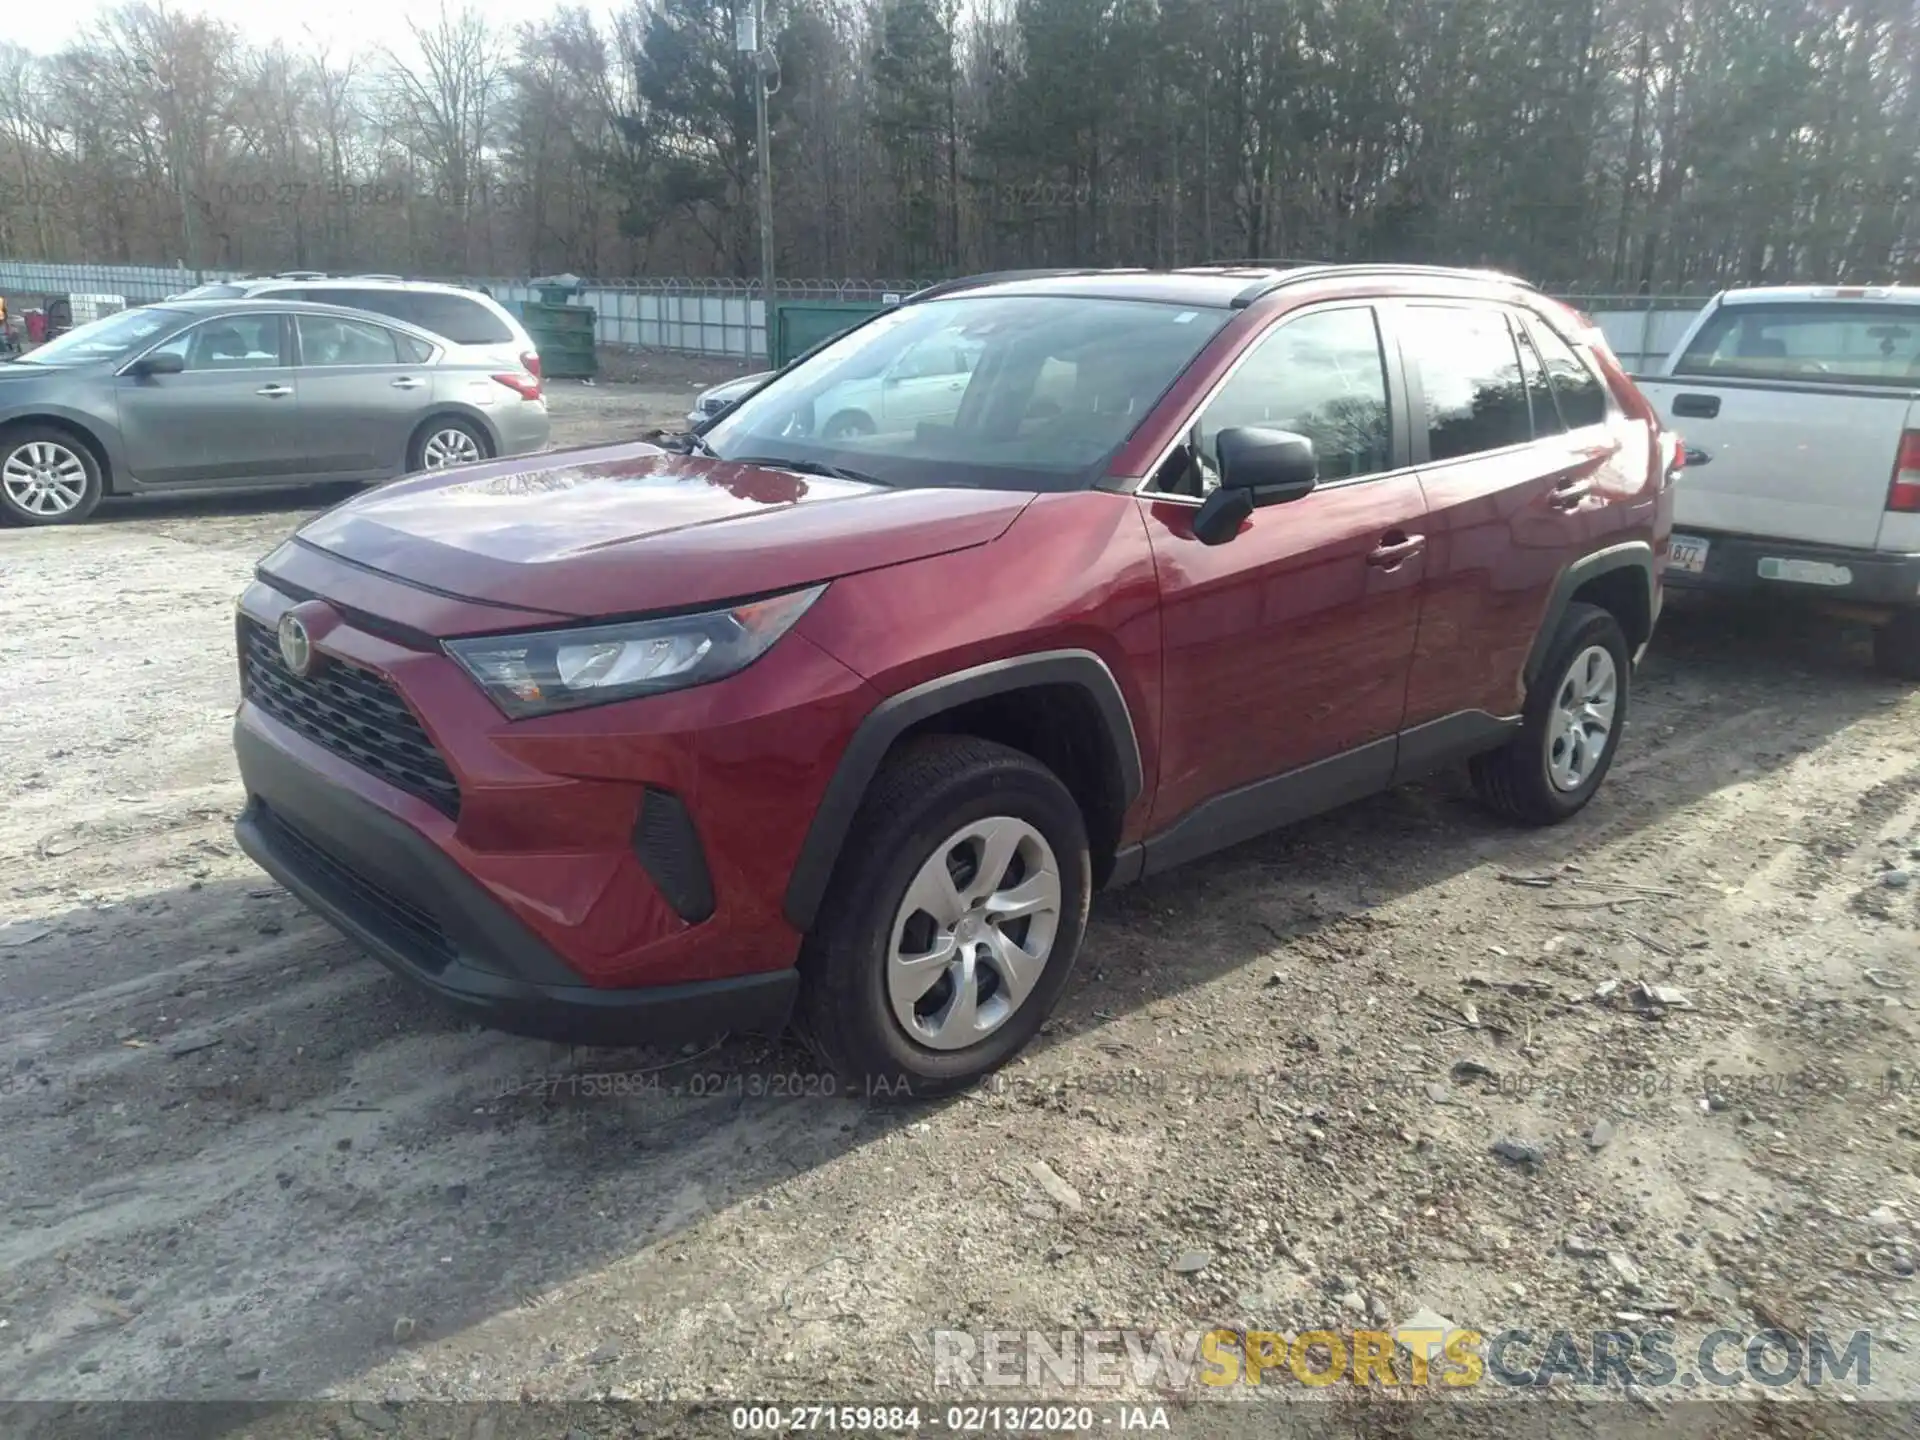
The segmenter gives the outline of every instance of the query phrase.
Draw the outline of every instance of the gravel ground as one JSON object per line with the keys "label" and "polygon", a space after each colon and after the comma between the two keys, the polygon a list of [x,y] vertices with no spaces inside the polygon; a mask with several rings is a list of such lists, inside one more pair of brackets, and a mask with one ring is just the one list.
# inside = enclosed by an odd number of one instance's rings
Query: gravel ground
{"label": "gravel ground", "polygon": [[[934,1329],[1242,1326],[1286,1332],[1398,1322],[1424,1309],[1477,1329],[1873,1330],[1872,1383],[1836,1387],[1861,1399],[1914,1398],[1920,1149],[1913,1005],[1920,992],[1920,699],[1868,673],[1863,638],[1819,621],[1673,602],[1642,673],[1619,763],[1591,809],[1554,832],[1507,830],[1473,807],[1457,775],[1395,792],[1098,901],[1077,976],[1039,1044],[994,1085],[940,1106],[898,1107],[833,1093],[796,1049],[740,1039],[694,1053],[568,1051],[464,1028],[393,979],[261,875],[233,846],[231,602],[255,559],[330,495],[115,505],[80,529],[0,534],[0,1215],[0,1395],[17,1399],[339,1399],[334,1434],[416,1433],[392,1400],[872,1401],[934,1395],[927,1336]],[[626,438],[672,419],[704,378],[553,388],[562,435]],[[1681,1389],[1645,1390],[1598,1413],[1674,1417]],[[1693,1405],[1744,1432],[1788,1433],[1764,1410]],[[443,1409],[476,1435],[504,1421]],[[691,1411],[663,1433],[707,1433]]]}

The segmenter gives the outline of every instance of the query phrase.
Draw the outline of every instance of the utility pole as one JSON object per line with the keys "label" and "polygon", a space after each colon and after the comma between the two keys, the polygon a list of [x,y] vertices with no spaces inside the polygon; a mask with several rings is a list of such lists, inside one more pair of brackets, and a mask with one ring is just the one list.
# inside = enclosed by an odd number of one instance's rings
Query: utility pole
{"label": "utility pole", "polygon": [[775,308],[775,267],[773,243],[773,212],[768,107],[768,77],[772,62],[770,50],[763,48],[764,0],[744,0],[737,22],[736,49],[751,56],[754,72],[758,174],[758,201],[761,280],[765,325],[767,367],[777,368],[778,343]]}

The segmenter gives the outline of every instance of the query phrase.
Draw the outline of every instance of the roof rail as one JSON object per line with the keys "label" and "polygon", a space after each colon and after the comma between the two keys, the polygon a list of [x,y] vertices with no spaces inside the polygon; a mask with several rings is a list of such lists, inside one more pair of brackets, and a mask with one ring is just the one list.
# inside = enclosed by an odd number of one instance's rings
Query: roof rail
{"label": "roof rail", "polygon": [[989,272],[940,282],[908,295],[901,303],[909,304],[993,284],[1026,280],[1095,275],[1145,273],[1141,268],[1063,267]]}
{"label": "roof rail", "polygon": [[404,277],[396,274],[376,273],[360,273],[346,278],[357,280],[404,282]]}
{"label": "roof rail", "polygon": [[310,270],[292,270],[276,273],[268,278],[290,280],[322,280],[330,277],[325,272]]}
{"label": "roof rail", "polygon": [[1341,263],[1321,257],[1236,257],[1205,261],[1196,265],[1177,267],[1183,270],[1209,271],[1268,268],[1273,269],[1292,269],[1307,266],[1325,266]]}
{"label": "roof rail", "polygon": [[1531,283],[1519,277],[1493,270],[1402,263],[1366,264],[1307,264],[1255,281],[1232,298],[1232,308],[1245,308],[1274,290],[1308,279],[1335,276],[1395,276],[1444,278],[1494,284],[1516,285],[1528,289],[1536,289]]}

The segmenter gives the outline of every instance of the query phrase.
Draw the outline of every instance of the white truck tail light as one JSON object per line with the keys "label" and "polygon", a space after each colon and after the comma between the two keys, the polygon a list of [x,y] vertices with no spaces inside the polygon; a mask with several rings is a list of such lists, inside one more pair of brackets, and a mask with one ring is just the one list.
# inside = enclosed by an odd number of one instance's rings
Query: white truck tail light
{"label": "white truck tail light", "polygon": [[521,354],[519,359],[522,366],[534,379],[538,380],[542,378],[541,361],[537,351],[530,350]]}
{"label": "white truck tail light", "polygon": [[1668,432],[1663,479],[1663,484],[1671,486],[1687,464],[1685,439],[1677,433]]}
{"label": "white truck tail light", "polygon": [[526,400],[538,400],[541,395],[541,381],[537,375],[529,373],[496,373],[492,377],[495,381],[513,390]]}
{"label": "white truck tail light", "polygon": [[1889,512],[1904,513],[1920,513],[1920,430],[1910,429],[1903,432],[1885,507]]}

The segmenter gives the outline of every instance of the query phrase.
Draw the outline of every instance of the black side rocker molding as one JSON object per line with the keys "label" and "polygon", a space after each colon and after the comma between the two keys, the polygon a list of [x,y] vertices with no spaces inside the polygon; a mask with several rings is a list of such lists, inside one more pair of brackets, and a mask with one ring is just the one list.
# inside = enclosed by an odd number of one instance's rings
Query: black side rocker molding
{"label": "black side rocker molding", "polygon": [[957,706],[1009,691],[1042,685],[1074,685],[1084,690],[1097,706],[1117,760],[1123,808],[1134,803],[1144,787],[1143,768],[1135,729],[1119,686],[1108,666],[1091,651],[1065,650],[1015,657],[944,676],[890,697],[871,712],[856,730],[821,801],[789,880],[784,903],[785,917],[801,933],[811,929],[849,829],[872,779],[892,743],[911,726]]}

